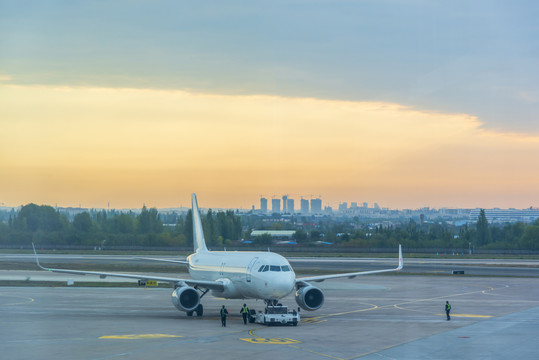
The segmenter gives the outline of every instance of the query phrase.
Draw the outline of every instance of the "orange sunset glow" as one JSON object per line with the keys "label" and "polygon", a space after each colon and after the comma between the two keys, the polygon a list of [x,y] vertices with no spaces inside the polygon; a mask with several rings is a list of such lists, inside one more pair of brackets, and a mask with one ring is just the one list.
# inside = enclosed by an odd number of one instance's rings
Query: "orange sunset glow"
{"label": "orange sunset glow", "polygon": [[0,158],[2,202],[12,207],[31,202],[66,206],[107,207],[125,208],[147,206],[170,207],[188,204],[190,193],[196,191],[206,207],[249,207],[258,202],[259,194],[320,194],[324,202],[334,206],[340,201],[368,201],[395,208],[430,206],[528,206],[539,197],[539,168],[533,165],[539,151],[539,137],[486,130],[480,119],[469,115],[428,112],[391,103],[339,101],[260,95],[224,95],[192,92],[119,88],[33,86],[6,85],[0,86]]}

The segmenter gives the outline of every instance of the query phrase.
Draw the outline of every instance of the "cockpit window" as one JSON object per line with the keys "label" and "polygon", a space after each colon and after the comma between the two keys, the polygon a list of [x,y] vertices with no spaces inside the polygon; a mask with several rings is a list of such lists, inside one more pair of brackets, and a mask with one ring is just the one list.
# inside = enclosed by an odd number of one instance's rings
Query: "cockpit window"
{"label": "cockpit window", "polygon": [[260,272],[264,269],[265,265],[261,265],[261,266],[258,271],[259,272]]}
{"label": "cockpit window", "polygon": [[270,267],[270,271],[280,272],[281,271],[281,267],[276,265],[271,265]]}
{"label": "cockpit window", "polygon": [[263,268],[263,272],[267,272],[269,269],[269,265],[265,265],[264,270]]}
{"label": "cockpit window", "polygon": [[283,272],[286,272],[291,271],[290,267],[286,265],[285,266],[281,266]]}

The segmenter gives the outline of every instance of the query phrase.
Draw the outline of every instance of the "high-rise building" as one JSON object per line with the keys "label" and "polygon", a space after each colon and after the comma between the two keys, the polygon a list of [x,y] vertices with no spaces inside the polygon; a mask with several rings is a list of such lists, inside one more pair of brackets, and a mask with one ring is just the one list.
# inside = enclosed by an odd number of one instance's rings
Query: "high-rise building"
{"label": "high-rise building", "polygon": [[294,214],[295,210],[294,205],[294,199],[288,199],[287,202],[287,209],[288,213],[293,214]]}
{"label": "high-rise building", "polygon": [[281,200],[279,199],[272,199],[272,213],[280,213],[281,211]]}
{"label": "high-rise building", "polygon": [[260,209],[262,213],[267,213],[268,207],[268,200],[265,198],[261,198],[260,201]]}
{"label": "high-rise building", "polygon": [[283,213],[287,213],[287,203],[288,197],[287,195],[283,195],[282,197],[283,203]]}
{"label": "high-rise building", "polygon": [[306,199],[301,199],[300,202],[301,213],[305,215],[309,213],[309,201]]}
{"label": "high-rise building", "polygon": [[313,199],[312,198],[310,202],[311,212],[313,214],[321,214],[322,212],[322,200],[317,198]]}

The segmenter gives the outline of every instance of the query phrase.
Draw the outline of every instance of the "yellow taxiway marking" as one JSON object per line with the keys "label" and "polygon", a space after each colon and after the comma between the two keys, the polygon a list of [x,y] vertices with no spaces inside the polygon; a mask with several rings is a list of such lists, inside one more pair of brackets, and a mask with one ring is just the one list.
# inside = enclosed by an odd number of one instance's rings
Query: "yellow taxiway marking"
{"label": "yellow taxiway marking", "polygon": [[254,331],[259,329],[254,329],[249,331],[249,334],[253,337],[251,338],[240,338],[240,340],[252,343],[259,344],[272,344],[283,345],[298,344],[302,342],[300,341],[288,338],[263,338],[258,336],[254,334]]}
{"label": "yellow taxiway marking", "polygon": [[302,343],[301,341],[287,338],[263,338],[258,336],[254,334],[254,330],[255,331],[260,329],[253,329],[249,330],[249,334],[254,338],[240,338],[240,340],[256,344],[269,344],[286,345],[293,348],[314,354],[338,360],[344,360],[344,359],[336,357],[326,354],[307,349],[301,347],[296,345]]}
{"label": "yellow taxiway marking", "polygon": [[338,360],[345,360],[345,359],[322,353],[314,351],[297,346],[291,345],[288,346],[296,349],[304,351],[321,356],[330,358]]}
{"label": "yellow taxiway marking", "polygon": [[[478,318],[490,318],[494,316],[489,315],[468,314],[450,314],[451,317],[457,317]],[[395,304],[394,307],[401,310],[417,312],[428,314],[432,314],[431,312],[422,310],[413,309],[409,309],[401,307]],[[434,315],[438,316],[442,316],[444,317],[446,316],[445,312],[444,314],[439,313]]]}
{"label": "yellow taxiway marking", "polygon": [[318,323],[328,321],[325,319],[321,319],[321,316],[319,316],[315,317],[309,318],[302,320],[302,322],[311,324],[314,323]]}
{"label": "yellow taxiway marking", "polygon": [[101,339],[125,339],[129,340],[144,339],[148,339],[169,338],[180,338],[184,336],[165,334],[128,334],[126,335],[114,335],[102,336],[98,338]]}
{"label": "yellow taxiway marking", "polygon": [[17,295],[13,295],[2,293],[0,293],[0,296],[11,297],[13,298],[24,299],[24,301],[16,302],[12,303],[2,304],[5,306],[18,305],[27,304],[35,301],[35,299],[28,297],[21,296]]}
{"label": "yellow taxiway marking", "polygon": [[[401,309],[399,306],[404,305],[435,300],[450,298],[458,297],[466,295],[476,294],[479,293],[488,294],[493,291],[509,287],[508,285],[504,285],[497,288],[491,287],[487,289],[483,290],[479,290],[462,293],[452,294],[441,296],[429,298],[420,299],[407,301],[399,303],[392,305],[381,306],[380,309],[385,308],[391,307],[395,307]],[[405,309],[408,310],[410,309]]]}
{"label": "yellow taxiway marking", "polygon": [[301,322],[306,323],[310,323],[310,324],[322,322],[328,320],[323,320],[323,318],[349,314],[354,313],[369,311],[375,310],[375,309],[379,308],[378,306],[373,304],[367,303],[357,303],[360,304],[367,305],[371,307],[363,309],[349,311],[345,312],[337,313],[330,314],[317,316],[301,320]]}
{"label": "yellow taxiway marking", "polygon": [[[451,317],[456,317],[475,318],[490,318],[494,316],[489,315],[468,314],[450,314]],[[435,315],[442,316],[446,316],[446,314],[437,314]]]}
{"label": "yellow taxiway marking", "polygon": [[302,342],[300,341],[288,338],[263,338],[257,337],[255,338],[240,338],[240,341],[241,340],[252,343],[261,344],[273,344],[284,345],[297,344]]}

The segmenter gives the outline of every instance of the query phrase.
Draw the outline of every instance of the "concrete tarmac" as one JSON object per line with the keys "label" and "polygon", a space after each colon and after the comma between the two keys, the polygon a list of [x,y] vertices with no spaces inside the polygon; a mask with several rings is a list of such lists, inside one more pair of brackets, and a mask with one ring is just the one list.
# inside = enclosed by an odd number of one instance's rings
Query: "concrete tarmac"
{"label": "concrete tarmac", "polygon": [[[403,272],[417,274],[451,274],[454,270],[461,271],[468,275],[497,276],[539,277],[539,260],[505,259],[467,259],[454,255],[446,257],[441,256],[430,258],[407,258],[404,253],[404,260],[405,266]],[[140,267],[149,266],[153,268],[161,268],[167,272],[173,271],[186,272],[186,266],[147,260],[128,255],[79,255],[57,254],[39,254],[40,262],[45,266],[55,265],[59,267],[76,269],[83,265],[99,272],[100,266],[105,265]],[[397,253],[394,258],[362,258],[308,257],[304,258],[292,257],[288,259],[294,270],[299,273],[311,273],[315,272],[321,274],[339,272],[349,272],[385,269],[398,266]],[[5,264],[4,268],[9,268],[9,264],[27,264],[33,266],[35,262],[34,254],[0,254],[0,264]],[[167,259],[179,259],[176,257],[161,257]]]}
{"label": "concrete tarmac", "polygon": [[[190,317],[174,308],[170,300],[171,289],[117,288],[84,288],[0,287],[0,346],[2,359],[188,359],[299,359],[482,359],[531,358],[538,353],[536,341],[532,337],[539,333],[539,288],[537,278],[374,275],[351,279],[339,279],[316,283],[325,293],[325,304],[320,310],[313,312],[301,311],[302,321],[297,327],[267,327],[256,324],[243,325],[240,314],[241,305],[245,302],[251,308],[263,310],[263,301],[217,299],[208,294],[203,298],[204,314],[202,318]],[[230,311],[227,328],[221,327],[217,312],[223,303]],[[447,299],[452,305],[452,320],[445,321],[444,304]],[[297,307],[291,295],[281,301],[285,306]]]}

